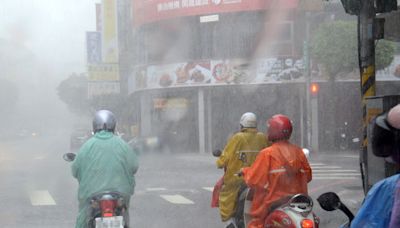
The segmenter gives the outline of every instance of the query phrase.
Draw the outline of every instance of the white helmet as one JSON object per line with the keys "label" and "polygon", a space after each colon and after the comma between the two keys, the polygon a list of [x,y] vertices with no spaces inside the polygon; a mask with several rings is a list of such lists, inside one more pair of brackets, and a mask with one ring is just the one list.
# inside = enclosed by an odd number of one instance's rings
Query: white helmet
{"label": "white helmet", "polygon": [[257,126],[257,118],[255,114],[251,112],[247,112],[243,114],[240,120],[240,124],[242,128],[256,128]]}

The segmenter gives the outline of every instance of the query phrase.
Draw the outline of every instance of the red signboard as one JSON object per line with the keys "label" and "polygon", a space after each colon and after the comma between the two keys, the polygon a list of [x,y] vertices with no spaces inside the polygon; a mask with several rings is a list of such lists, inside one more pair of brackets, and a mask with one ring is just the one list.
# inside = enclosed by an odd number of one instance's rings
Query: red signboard
{"label": "red signboard", "polygon": [[203,15],[232,12],[245,11],[262,10],[275,8],[280,9],[292,9],[297,7],[299,0],[132,0],[133,7],[134,23],[137,26],[146,23],[167,19],[186,16]]}

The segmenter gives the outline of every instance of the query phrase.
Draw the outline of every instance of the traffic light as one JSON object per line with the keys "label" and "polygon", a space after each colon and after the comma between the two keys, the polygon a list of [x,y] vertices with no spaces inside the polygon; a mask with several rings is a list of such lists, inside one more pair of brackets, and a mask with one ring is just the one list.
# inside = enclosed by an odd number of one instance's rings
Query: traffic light
{"label": "traffic light", "polygon": [[361,10],[361,0],[341,0],[341,1],[346,13],[352,15],[359,15]]}
{"label": "traffic light", "polygon": [[[374,1],[376,9],[375,12],[378,13],[386,13],[397,10],[397,0],[376,0]],[[362,1],[367,1],[365,0],[341,0],[341,2],[344,8],[346,13],[352,15],[359,15],[361,10],[362,5]]]}
{"label": "traffic light", "polygon": [[310,92],[311,96],[315,97],[316,96],[318,95],[319,89],[319,84],[317,83],[311,83],[310,86]]}
{"label": "traffic light", "polygon": [[397,0],[376,0],[376,13],[386,13],[397,10]]}

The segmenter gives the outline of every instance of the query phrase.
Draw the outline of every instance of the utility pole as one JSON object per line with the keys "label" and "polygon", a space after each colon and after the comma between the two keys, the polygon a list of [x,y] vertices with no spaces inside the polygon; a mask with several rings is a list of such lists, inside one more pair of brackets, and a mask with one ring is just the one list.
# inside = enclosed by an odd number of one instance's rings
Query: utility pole
{"label": "utility pole", "polygon": [[310,113],[311,107],[310,90],[309,90],[311,83],[311,75],[309,49],[309,44],[310,22],[310,12],[306,12],[306,31],[304,44],[303,48],[304,62],[305,67],[306,95],[306,132],[306,144],[307,148],[312,149],[311,146],[312,145],[311,140],[311,111]]}
{"label": "utility pole", "polygon": [[366,171],[368,166],[367,155],[368,138],[367,137],[368,115],[366,105],[366,98],[376,95],[375,63],[375,28],[374,24],[376,12],[375,14],[374,0],[363,0],[361,3],[360,13],[358,16],[358,34],[359,56],[359,66],[361,81],[362,102],[363,116],[363,134],[362,149],[360,152],[360,166],[364,191],[367,191],[368,187],[366,179]]}
{"label": "utility pole", "polygon": [[368,152],[367,148],[368,144],[367,131],[368,122],[373,115],[373,113],[368,113],[366,105],[366,97],[376,96],[375,63],[375,41],[384,38],[384,34],[383,30],[384,26],[384,19],[376,19],[376,13],[386,13],[397,10],[397,0],[340,0],[347,14],[358,15],[358,47],[359,59],[360,83],[362,95],[363,123],[363,134],[362,149],[360,152],[360,168],[364,192],[366,193],[370,187],[368,184],[368,172],[367,174],[368,166]]}

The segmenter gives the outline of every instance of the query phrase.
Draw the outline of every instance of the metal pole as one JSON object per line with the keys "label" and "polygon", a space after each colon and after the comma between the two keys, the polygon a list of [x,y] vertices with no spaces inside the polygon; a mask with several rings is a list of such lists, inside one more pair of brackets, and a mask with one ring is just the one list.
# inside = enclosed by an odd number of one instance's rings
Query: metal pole
{"label": "metal pole", "polygon": [[305,148],[304,147],[304,135],[305,131],[304,120],[304,99],[303,95],[304,93],[301,87],[299,90],[299,94],[300,112],[300,123],[301,135],[300,133],[301,140],[300,138],[301,143],[301,147]]}
{"label": "metal pole", "polygon": [[311,78],[310,64],[309,45],[310,21],[310,12],[306,12],[306,35],[303,48],[305,65],[305,71],[306,91],[306,120],[307,140],[307,148],[311,149],[311,100],[310,96],[311,96],[310,92]]}
{"label": "metal pole", "polygon": [[319,127],[318,120],[318,99],[319,98],[315,97],[311,99],[311,127],[312,125],[311,133],[312,131],[311,138],[311,147],[312,151],[317,152],[319,151],[319,138],[318,125]]}
{"label": "metal pole", "polygon": [[198,92],[198,120],[199,138],[199,152],[201,153],[205,153],[205,112],[204,97],[204,93],[203,89],[199,89]]}
{"label": "metal pole", "polygon": [[[208,145],[207,150],[208,148],[208,152],[210,152],[212,151],[212,147],[213,143],[212,138],[213,131],[212,126],[212,111],[211,98],[212,94],[213,93],[209,92],[207,94],[207,131],[208,139],[207,141]],[[211,91],[210,89],[209,91]]]}
{"label": "metal pole", "polygon": [[361,2],[362,5],[360,14],[358,18],[358,34],[359,56],[359,66],[360,72],[362,97],[363,119],[363,140],[362,149],[360,152],[360,165],[362,177],[364,192],[368,192],[368,184],[366,171],[368,166],[367,159],[367,149],[368,141],[367,134],[368,116],[366,104],[366,98],[372,96],[376,96],[375,69],[375,49],[374,28],[375,9],[373,0],[365,0]]}

